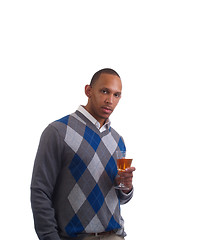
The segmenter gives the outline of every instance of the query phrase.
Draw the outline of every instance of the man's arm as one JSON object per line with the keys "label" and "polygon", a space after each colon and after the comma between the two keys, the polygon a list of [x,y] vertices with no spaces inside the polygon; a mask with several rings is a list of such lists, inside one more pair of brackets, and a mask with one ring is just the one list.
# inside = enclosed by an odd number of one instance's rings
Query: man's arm
{"label": "man's arm", "polygon": [[39,145],[34,165],[32,180],[31,185],[31,203],[34,219],[35,229],[38,236],[40,240],[60,240],[57,228],[58,228],[57,223],[55,217],[55,213],[52,202],[52,197],[57,178],[60,171],[61,165],[61,145],[62,145],[60,137],[57,131],[53,126],[49,125],[42,134]]}
{"label": "man's arm", "polygon": [[129,188],[128,190],[119,191],[118,194],[118,196],[120,200],[120,204],[125,204],[130,201],[133,196],[133,190],[134,192],[132,180],[133,178],[133,173],[135,170],[135,168],[134,167],[130,167],[125,170],[125,172],[119,172],[119,175],[123,177],[123,184],[124,182],[125,186]]}

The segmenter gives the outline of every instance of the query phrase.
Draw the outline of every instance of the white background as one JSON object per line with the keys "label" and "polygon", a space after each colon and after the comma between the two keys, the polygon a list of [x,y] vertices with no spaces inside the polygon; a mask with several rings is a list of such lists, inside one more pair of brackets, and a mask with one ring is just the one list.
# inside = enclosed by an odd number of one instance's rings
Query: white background
{"label": "white background", "polygon": [[148,240],[152,239],[163,240],[205,240],[205,97],[205,12],[204,1],[192,0],[153,1],[149,0],[131,1],[112,0],[38,1],[15,1],[3,0],[0,4],[0,68],[1,92],[0,96],[1,112],[0,127],[1,134],[0,201],[1,235],[6,239],[37,239],[34,229],[30,203],[30,182],[34,160],[40,136],[43,130],[49,123],[74,111],[81,104],[86,104],[87,100],[84,94],[84,85],[90,82],[92,75],[101,68],[111,67],[120,73],[123,83],[123,96],[118,107],[111,117],[113,127],[122,134],[125,140],[136,170],[134,175],[135,195],[131,202],[122,207],[126,230],[128,234],[126,240]]}

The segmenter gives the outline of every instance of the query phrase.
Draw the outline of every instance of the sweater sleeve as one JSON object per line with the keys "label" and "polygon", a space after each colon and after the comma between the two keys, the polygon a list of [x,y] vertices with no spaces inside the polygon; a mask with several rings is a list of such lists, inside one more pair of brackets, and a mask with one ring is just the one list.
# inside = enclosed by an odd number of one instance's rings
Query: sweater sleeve
{"label": "sweater sleeve", "polygon": [[31,204],[33,213],[35,229],[38,236],[40,240],[60,240],[58,233],[58,228],[57,223],[55,217],[55,213],[52,202],[52,197],[55,185],[61,166],[61,150],[62,142],[57,130],[53,126],[49,125],[42,134],[39,145],[34,165],[32,178],[31,185]]}
{"label": "sweater sleeve", "polygon": [[133,195],[134,189],[133,189],[127,194],[120,190],[118,190],[118,197],[120,201],[121,206],[122,205],[127,203],[132,199]]}

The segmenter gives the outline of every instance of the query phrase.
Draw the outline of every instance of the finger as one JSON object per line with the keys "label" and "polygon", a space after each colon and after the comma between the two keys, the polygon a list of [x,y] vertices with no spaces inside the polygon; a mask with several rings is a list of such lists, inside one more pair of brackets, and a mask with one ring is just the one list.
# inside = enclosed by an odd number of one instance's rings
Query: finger
{"label": "finger", "polygon": [[124,178],[124,182],[128,183],[132,183],[133,178]]}
{"label": "finger", "polygon": [[134,167],[129,167],[131,168],[127,168],[126,167],[125,172],[130,173],[128,172],[133,172],[137,169]]}
{"label": "finger", "polygon": [[133,184],[132,183],[132,179],[128,178],[130,179],[126,178],[128,179],[124,179],[124,181],[123,181],[126,186],[132,186]]}
{"label": "finger", "polygon": [[133,172],[119,172],[119,176],[126,178],[132,178],[133,176]]}

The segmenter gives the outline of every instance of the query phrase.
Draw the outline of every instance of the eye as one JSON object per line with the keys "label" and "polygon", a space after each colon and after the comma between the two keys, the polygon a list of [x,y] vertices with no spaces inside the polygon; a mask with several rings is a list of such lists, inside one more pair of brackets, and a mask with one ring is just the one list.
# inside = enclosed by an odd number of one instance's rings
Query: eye
{"label": "eye", "polygon": [[103,89],[100,91],[104,94],[107,94],[108,92],[108,90],[104,89]]}
{"label": "eye", "polygon": [[120,93],[116,93],[113,95],[117,98],[120,98],[121,96],[121,94]]}

